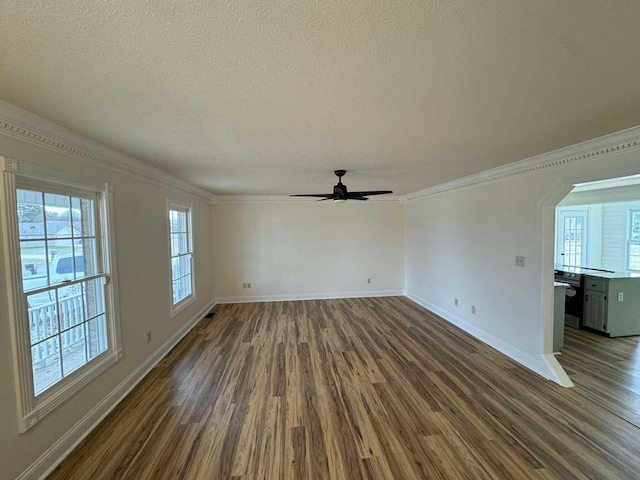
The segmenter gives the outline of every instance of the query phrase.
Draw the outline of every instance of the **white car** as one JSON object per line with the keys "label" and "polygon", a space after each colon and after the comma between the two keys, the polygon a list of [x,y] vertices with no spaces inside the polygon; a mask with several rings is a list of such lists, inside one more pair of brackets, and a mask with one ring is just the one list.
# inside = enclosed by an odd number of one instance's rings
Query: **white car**
{"label": "white car", "polygon": [[[49,273],[49,285],[59,284],[68,281],[74,280],[74,259],[75,261],[75,278],[81,278],[85,276],[85,264],[83,255],[75,255],[75,260],[73,255],[69,254],[56,256],[50,264]],[[28,305],[30,308],[38,305],[49,303],[55,301],[55,293],[51,291],[30,295],[28,298]],[[40,275],[35,277],[26,277],[24,280],[24,290],[34,290],[47,285],[47,275]]]}
{"label": "white car", "polygon": [[[50,268],[50,284],[55,284],[84,277],[85,272],[84,256],[80,255],[61,255],[55,257],[51,263]],[[75,260],[75,279],[74,277],[74,259]]]}

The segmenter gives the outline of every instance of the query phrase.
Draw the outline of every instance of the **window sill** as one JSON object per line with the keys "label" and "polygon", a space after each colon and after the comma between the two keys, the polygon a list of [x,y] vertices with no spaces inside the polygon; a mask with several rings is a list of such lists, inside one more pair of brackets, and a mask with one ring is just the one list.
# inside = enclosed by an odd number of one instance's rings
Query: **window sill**
{"label": "window sill", "polygon": [[196,299],[196,295],[190,295],[192,296],[186,297],[176,304],[172,306],[171,317],[173,318],[175,317],[189,306],[194,303]]}
{"label": "window sill", "polygon": [[19,419],[19,432],[23,433],[30,429],[40,420],[72,396],[78,391],[118,361],[122,356],[122,350],[117,350],[104,353],[89,364],[74,374],[70,375],[66,380],[54,386],[48,391],[42,394],[41,398],[36,398],[34,403],[35,407],[25,416]]}

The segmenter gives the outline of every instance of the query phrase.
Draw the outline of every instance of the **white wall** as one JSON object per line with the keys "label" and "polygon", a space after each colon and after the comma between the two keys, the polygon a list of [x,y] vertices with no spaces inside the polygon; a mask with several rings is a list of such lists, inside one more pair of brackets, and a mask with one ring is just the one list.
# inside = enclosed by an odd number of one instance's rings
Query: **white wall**
{"label": "white wall", "polygon": [[[536,205],[545,187],[532,188],[528,179],[513,179],[469,188],[407,203],[405,215],[406,235],[405,257],[406,291],[440,310],[456,317],[524,351],[536,352],[540,345],[531,346],[531,339],[539,337],[539,327],[532,319],[539,297],[538,287],[539,267],[536,261]],[[526,268],[514,267],[515,255],[526,256]],[[476,306],[476,315],[471,314],[471,306]],[[456,297],[460,306],[453,305]]]}
{"label": "white wall", "polygon": [[[267,203],[223,203],[214,206],[215,238],[215,275],[217,300],[223,302],[236,301],[332,297],[366,295],[401,294],[403,289],[403,207],[398,203],[348,202],[340,205],[329,202],[295,202]],[[251,282],[251,289],[243,289],[241,284]]]}
{"label": "white wall", "polygon": [[[90,424],[78,423],[126,380],[130,382],[162,345],[184,329],[213,299],[211,203],[178,190],[152,183],[110,168],[100,167],[55,149],[41,147],[34,142],[0,133],[0,156],[52,168],[90,180],[109,181],[114,187],[115,229],[123,355],[122,359],[22,435],[18,433],[17,412],[8,317],[7,283],[4,260],[0,252],[0,427],[0,479],[13,479],[32,466],[27,475],[36,479]],[[194,229],[196,302],[173,319],[170,313],[170,268],[168,256],[166,197],[187,200],[193,203]],[[37,123],[60,133],[61,129],[0,103],[0,115],[20,116],[22,122]],[[152,331],[153,341],[147,345],[146,331]],[[70,134],[77,142],[83,140]],[[42,457],[52,446],[54,450]],[[70,430],[80,424],[80,430]],[[103,410],[110,406],[102,404]]]}
{"label": "white wall", "polygon": [[628,243],[629,233],[629,210],[636,210],[640,209],[640,200],[635,202],[609,203],[603,205],[603,259],[602,263],[604,268],[619,272],[625,271],[627,268]]}
{"label": "white wall", "polygon": [[[552,278],[553,271],[554,218],[555,204],[577,183],[640,172],[640,153],[627,134],[593,142],[595,146],[585,144],[540,158],[506,167],[446,186],[410,196],[405,211],[405,289],[410,297],[519,361],[545,376],[560,381],[568,381],[551,356],[551,335],[553,296]],[[635,146],[628,153],[612,147],[610,154],[601,144],[616,143]],[[526,267],[514,266],[516,254],[526,256]],[[581,155],[582,151],[589,152],[592,148],[599,153]],[[477,313],[471,314],[471,305],[476,305]],[[454,307],[454,298],[459,298],[459,307]]]}

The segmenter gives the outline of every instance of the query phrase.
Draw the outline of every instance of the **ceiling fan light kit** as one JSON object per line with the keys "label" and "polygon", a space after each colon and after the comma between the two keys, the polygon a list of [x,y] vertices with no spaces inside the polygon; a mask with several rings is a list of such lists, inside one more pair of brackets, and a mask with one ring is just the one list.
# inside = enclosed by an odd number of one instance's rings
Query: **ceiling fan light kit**
{"label": "ceiling fan light kit", "polygon": [[332,200],[336,203],[343,203],[349,200],[354,200],[365,201],[369,199],[367,197],[375,195],[389,194],[394,193],[390,190],[370,191],[348,192],[346,185],[342,183],[341,177],[346,174],[347,170],[335,170],[334,173],[339,179],[338,184],[335,185],[333,189],[333,193],[325,194],[305,194],[289,195],[292,197],[319,197],[319,201]]}

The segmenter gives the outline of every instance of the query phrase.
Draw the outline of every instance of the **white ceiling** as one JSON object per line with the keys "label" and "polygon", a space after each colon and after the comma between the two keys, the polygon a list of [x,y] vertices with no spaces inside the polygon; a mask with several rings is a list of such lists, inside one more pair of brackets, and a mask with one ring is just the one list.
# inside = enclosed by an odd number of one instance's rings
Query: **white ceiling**
{"label": "white ceiling", "polygon": [[335,182],[334,168],[350,169],[344,180],[351,190],[388,189],[403,194],[640,124],[640,2],[636,0],[583,1],[469,0],[230,0],[216,1],[194,0],[58,0],[54,2],[4,0],[0,20],[0,97],[57,123],[218,194],[328,193]]}

